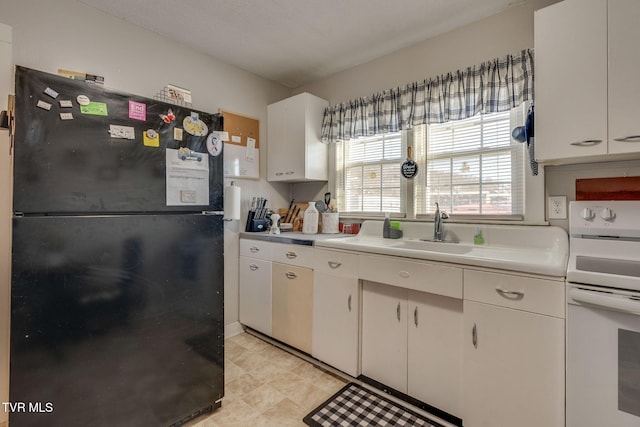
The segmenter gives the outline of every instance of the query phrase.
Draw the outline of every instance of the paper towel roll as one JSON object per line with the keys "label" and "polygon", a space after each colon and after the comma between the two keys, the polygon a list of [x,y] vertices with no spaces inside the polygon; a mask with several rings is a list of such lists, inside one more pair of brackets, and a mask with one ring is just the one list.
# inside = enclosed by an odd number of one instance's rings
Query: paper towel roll
{"label": "paper towel roll", "polygon": [[234,182],[231,182],[231,185],[224,188],[224,220],[240,220],[241,200],[241,191],[240,187],[235,186]]}

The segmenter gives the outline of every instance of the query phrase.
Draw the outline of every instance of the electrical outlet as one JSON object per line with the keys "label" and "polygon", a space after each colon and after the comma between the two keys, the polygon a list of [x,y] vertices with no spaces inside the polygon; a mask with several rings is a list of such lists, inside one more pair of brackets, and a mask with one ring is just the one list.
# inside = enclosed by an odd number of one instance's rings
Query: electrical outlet
{"label": "electrical outlet", "polygon": [[552,196],[548,198],[548,219],[567,219],[567,200],[566,196]]}

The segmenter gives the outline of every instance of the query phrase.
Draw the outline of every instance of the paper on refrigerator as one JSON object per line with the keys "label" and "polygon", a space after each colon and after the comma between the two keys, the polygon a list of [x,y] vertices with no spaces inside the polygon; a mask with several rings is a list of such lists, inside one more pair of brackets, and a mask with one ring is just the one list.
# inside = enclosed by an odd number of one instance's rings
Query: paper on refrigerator
{"label": "paper on refrigerator", "polygon": [[166,199],[167,206],[195,206],[200,205],[205,206],[209,206],[209,159],[207,153],[190,152],[188,156],[179,150],[171,149],[166,149]]}

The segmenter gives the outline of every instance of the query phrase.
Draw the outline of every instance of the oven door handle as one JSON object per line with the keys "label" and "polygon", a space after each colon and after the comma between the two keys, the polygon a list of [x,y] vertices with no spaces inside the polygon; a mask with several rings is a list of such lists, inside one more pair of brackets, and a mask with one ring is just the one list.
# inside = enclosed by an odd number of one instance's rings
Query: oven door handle
{"label": "oven door handle", "polygon": [[577,302],[609,309],[636,315],[640,315],[640,300],[624,296],[613,296],[601,293],[602,292],[593,292],[574,288],[570,290],[569,295],[571,299]]}

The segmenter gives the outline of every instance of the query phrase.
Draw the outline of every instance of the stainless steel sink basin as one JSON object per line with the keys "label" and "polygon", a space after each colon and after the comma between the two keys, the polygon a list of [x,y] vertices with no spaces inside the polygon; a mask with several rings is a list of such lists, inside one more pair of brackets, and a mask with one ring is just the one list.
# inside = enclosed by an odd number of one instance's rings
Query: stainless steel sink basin
{"label": "stainless steel sink basin", "polygon": [[458,244],[459,243],[422,240],[398,240],[387,244],[386,246],[399,249],[415,250],[457,254],[464,254],[472,250],[469,246]]}

